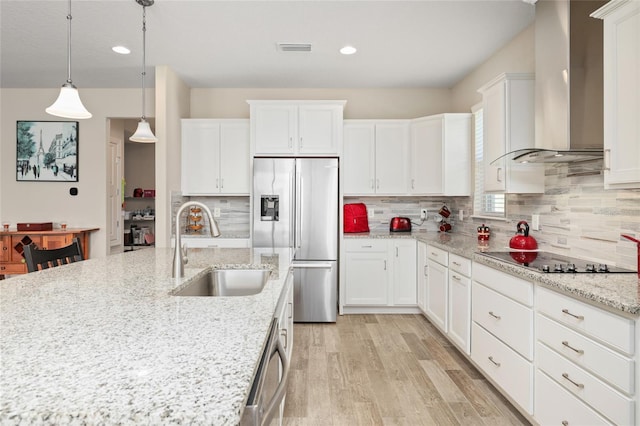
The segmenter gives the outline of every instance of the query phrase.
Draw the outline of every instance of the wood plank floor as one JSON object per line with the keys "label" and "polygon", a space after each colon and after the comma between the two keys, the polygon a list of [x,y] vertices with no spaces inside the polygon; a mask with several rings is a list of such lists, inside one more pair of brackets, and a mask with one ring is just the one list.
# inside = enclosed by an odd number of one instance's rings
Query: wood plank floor
{"label": "wood plank floor", "polygon": [[513,407],[452,345],[423,315],[340,315],[336,324],[294,324],[294,348],[283,425],[516,425],[530,424]]}

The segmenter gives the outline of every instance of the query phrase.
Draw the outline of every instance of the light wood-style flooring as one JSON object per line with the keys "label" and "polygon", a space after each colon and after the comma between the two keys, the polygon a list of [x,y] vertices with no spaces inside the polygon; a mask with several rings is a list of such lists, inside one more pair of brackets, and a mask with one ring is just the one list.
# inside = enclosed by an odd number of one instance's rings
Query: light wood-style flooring
{"label": "light wood-style flooring", "polygon": [[336,324],[294,324],[294,348],[283,425],[521,425],[529,423],[452,345],[423,315],[340,315]]}

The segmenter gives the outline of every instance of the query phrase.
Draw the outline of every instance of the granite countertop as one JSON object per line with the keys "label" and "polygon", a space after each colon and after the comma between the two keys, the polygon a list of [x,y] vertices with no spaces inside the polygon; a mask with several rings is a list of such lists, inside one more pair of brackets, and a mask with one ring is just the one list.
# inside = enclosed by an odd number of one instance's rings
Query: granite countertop
{"label": "granite countertop", "polygon": [[[0,307],[1,327],[0,424],[153,424],[166,423],[231,425],[239,422],[290,264],[292,252],[288,249],[190,249],[184,279],[171,279],[172,249],[146,249],[76,263],[0,281]],[[267,268],[275,271],[262,292],[255,296],[222,298],[170,296],[169,292],[210,267]]]}
{"label": "granite countertop", "polygon": [[345,238],[413,238],[478,262],[531,281],[536,284],[557,290],[573,297],[618,313],[636,318],[640,315],[640,280],[637,274],[628,273],[618,274],[547,274],[521,266],[501,261],[481,254],[488,251],[508,251],[508,243],[492,240],[479,244],[476,236],[472,235],[449,233],[416,231],[412,232],[382,232],[344,234]]}

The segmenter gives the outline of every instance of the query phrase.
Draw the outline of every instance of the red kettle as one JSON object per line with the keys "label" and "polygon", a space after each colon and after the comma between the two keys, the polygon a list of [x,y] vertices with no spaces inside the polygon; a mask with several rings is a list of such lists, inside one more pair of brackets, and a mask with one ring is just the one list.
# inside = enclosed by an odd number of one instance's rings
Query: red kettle
{"label": "red kettle", "polygon": [[533,250],[537,249],[537,242],[534,237],[529,236],[529,224],[525,221],[521,221],[517,223],[516,234],[510,239],[509,246],[511,249],[520,250]]}

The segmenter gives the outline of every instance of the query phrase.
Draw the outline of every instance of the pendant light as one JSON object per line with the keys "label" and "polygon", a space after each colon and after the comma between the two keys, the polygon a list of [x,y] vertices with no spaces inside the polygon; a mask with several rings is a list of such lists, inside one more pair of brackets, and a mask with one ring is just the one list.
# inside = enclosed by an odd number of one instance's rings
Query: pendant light
{"label": "pendant light", "polygon": [[67,21],[68,25],[67,38],[67,59],[68,73],[66,82],[63,84],[59,95],[55,102],[45,110],[49,114],[65,118],[78,119],[84,119],[91,118],[92,114],[85,108],[80,99],[76,86],[72,84],[71,73],[71,22],[72,18],[71,11],[71,0],[68,0],[68,10]]}
{"label": "pendant light", "polygon": [[143,6],[143,24],[142,28],[143,40],[143,46],[142,77],[142,116],[135,133],[130,137],[130,141],[134,142],[149,143],[157,142],[157,139],[153,133],[148,122],[146,121],[145,112],[145,86],[146,64],[146,7],[154,4],[154,0],[135,0],[139,5]]}

